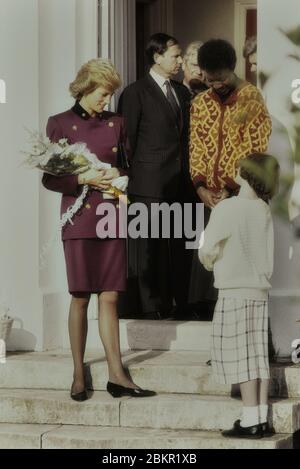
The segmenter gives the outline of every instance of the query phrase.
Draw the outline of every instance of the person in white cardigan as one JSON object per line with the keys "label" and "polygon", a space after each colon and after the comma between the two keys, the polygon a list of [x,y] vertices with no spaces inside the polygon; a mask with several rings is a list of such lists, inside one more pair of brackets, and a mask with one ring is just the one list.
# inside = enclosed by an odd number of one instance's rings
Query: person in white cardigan
{"label": "person in white cardigan", "polygon": [[279,176],[279,166],[277,160],[271,155],[255,153],[241,161],[237,183],[241,186],[239,195],[220,202],[213,210],[207,227],[204,233],[204,241],[199,250],[199,257],[205,268],[214,271],[215,285],[219,292],[213,320],[212,345],[212,367],[214,376],[218,382],[225,384],[240,384],[243,406],[243,418],[235,422],[233,428],[222,432],[224,437],[260,438],[274,433],[268,423],[268,393],[269,381],[268,338],[268,295],[273,268],[274,240],[272,216],[268,203],[277,191]]}

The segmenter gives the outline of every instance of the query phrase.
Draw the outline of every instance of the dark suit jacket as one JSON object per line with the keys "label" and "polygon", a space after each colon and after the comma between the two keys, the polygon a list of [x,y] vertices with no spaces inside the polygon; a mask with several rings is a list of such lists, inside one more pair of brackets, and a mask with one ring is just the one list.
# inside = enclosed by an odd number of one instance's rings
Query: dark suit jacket
{"label": "dark suit jacket", "polygon": [[129,185],[129,193],[144,197],[157,198],[168,200],[176,198],[181,187],[185,163],[187,147],[189,115],[189,93],[185,86],[177,82],[171,81],[176,92],[182,112],[182,120],[178,121],[165,95],[152,77],[149,75],[131,85],[124,90],[119,102],[119,112],[124,116],[131,149],[132,158],[131,179]]}

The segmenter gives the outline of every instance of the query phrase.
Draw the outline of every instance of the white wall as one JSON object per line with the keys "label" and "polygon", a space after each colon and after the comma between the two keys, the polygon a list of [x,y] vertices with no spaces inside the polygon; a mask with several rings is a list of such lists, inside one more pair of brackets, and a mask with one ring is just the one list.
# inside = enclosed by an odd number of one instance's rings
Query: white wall
{"label": "white wall", "polygon": [[[76,55],[76,12],[76,0],[39,0],[39,104],[40,132],[45,133],[47,120],[49,116],[69,109],[74,104],[68,90],[69,84],[74,78],[77,70]],[[53,244],[45,258],[47,267],[40,271],[40,285],[43,295],[43,349],[56,348],[61,346],[63,322],[68,310],[69,296],[67,292],[67,285],[62,245],[59,235],[57,241]],[[39,208],[39,252],[56,234],[60,234],[58,228],[61,195],[47,191],[40,183],[39,190],[40,203]],[[81,52],[84,45],[84,41],[78,51]]]}
{"label": "white wall", "polygon": [[174,35],[185,48],[190,42],[197,40],[206,41],[214,37],[229,40],[233,45],[234,41],[234,0],[174,0]]}
{"label": "white wall", "polygon": [[15,323],[10,342],[11,348],[17,344],[21,348],[33,349],[41,347],[42,335],[41,296],[39,288],[38,256],[39,206],[39,177],[37,172],[27,170],[20,166],[22,159],[20,151],[24,148],[27,136],[24,127],[34,130],[39,129],[38,76],[38,0],[0,0],[0,36],[1,78],[5,80],[7,89],[6,104],[0,104],[1,160],[0,207],[1,219],[0,242],[0,298],[5,299],[11,309],[12,316],[21,318],[22,322]]}

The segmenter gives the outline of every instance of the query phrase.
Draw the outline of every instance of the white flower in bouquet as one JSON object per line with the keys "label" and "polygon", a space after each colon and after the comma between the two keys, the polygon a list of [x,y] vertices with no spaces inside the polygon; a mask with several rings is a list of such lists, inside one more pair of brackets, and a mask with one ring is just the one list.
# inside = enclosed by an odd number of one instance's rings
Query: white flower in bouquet
{"label": "white flower in bouquet", "polygon": [[61,139],[57,142],[51,142],[49,138],[42,135],[36,132],[37,133],[30,133],[30,141],[32,144],[32,149],[28,152],[22,152],[26,155],[25,164],[30,168],[37,168],[45,172],[56,176],[77,175],[86,171],[91,168],[98,169],[108,169],[112,166],[102,162],[92,153],[88,149],[85,143],[80,142],[73,144],[68,144],[67,139]]}

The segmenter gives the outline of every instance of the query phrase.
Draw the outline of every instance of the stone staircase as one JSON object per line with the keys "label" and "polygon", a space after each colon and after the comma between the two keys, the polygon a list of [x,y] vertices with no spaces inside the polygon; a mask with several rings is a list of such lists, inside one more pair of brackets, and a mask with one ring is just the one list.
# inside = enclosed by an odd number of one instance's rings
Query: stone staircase
{"label": "stone staircase", "polygon": [[[169,350],[159,350],[159,336],[164,340],[161,330],[168,325],[154,320],[150,326],[151,333],[144,340],[141,329],[135,343],[132,335],[132,345],[138,349],[146,345],[150,348],[151,334],[155,336],[154,345],[155,350],[128,350],[123,353],[123,359],[136,383],[143,387],[156,390],[159,394],[153,398],[138,399],[127,397],[115,400],[105,390],[107,379],[107,370],[103,352],[89,350],[86,355],[86,374],[91,390],[89,400],[83,403],[73,402],[69,396],[69,389],[72,378],[72,364],[70,351],[14,353],[8,355],[6,364],[0,365],[0,448],[32,448],[151,449],[289,449],[295,447],[295,433],[300,430],[300,366],[281,363],[272,366],[272,380],[270,389],[272,398],[270,421],[276,431],[276,436],[259,440],[240,440],[223,438],[218,430],[229,428],[240,415],[241,401],[235,389],[213,383],[210,366],[205,365],[210,356],[207,350],[208,323],[185,323],[186,338],[183,331],[172,336],[179,338],[182,350],[169,340]],[[202,330],[203,340],[199,347],[189,341],[191,328]],[[181,323],[172,322],[168,324],[172,331],[184,327]],[[137,327],[142,329],[143,321]]]}

